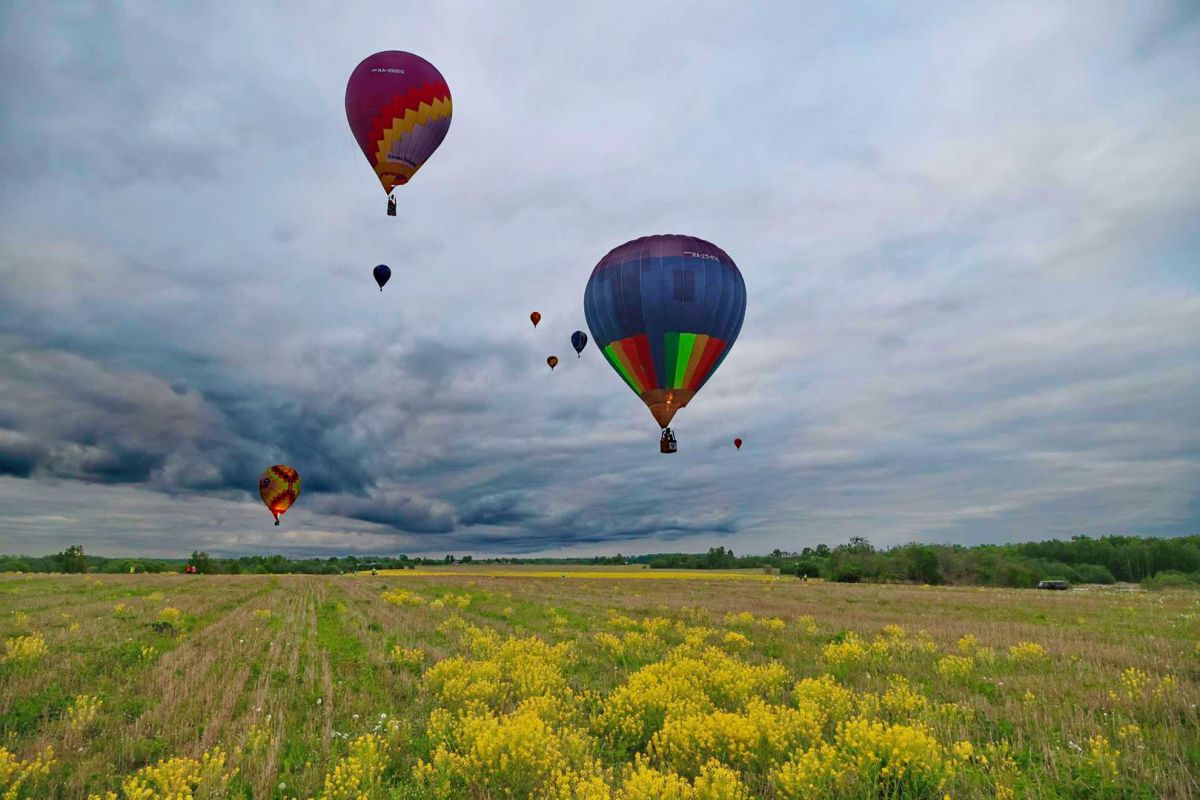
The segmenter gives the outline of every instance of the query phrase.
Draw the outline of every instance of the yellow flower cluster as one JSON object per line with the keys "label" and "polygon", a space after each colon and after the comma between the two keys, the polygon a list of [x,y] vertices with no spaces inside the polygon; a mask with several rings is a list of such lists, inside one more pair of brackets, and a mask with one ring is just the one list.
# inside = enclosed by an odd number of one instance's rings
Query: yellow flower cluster
{"label": "yellow flower cluster", "polygon": [[869,649],[870,655],[877,661],[885,661],[894,656],[906,655],[914,653],[933,653],[937,651],[937,647],[928,633],[923,630],[919,631],[914,635],[910,635],[904,627],[896,624],[891,624],[883,627],[871,642]]}
{"label": "yellow flower cluster", "polygon": [[810,615],[802,615],[797,620],[797,625],[801,631],[809,635],[817,634],[818,628],[814,618]]}
{"label": "yellow flower cluster", "polygon": [[120,793],[110,791],[103,796],[91,794],[88,800],[193,800],[199,798],[224,796],[229,781],[238,773],[236,768],[226,769],[226,754],[219,748],[203,754],[200,759],[178,757],[161,760],[154,764],[144,767],[122,781]]}
{"label": "yellow flower cluster", "polygon": [[773,772],[772,776],[779,798],[868,797],[930,797],[942,789],[953,773],[948,754],[928,729],[921,725],[892,724],[860,717],[840,723],[833,743],[822,743],[805,751]]}
{"label": "yellow flower cluster", "polygon": [[905,677],[898,675],[891,675],[888,680],[888,687],[882,696],[880,702],[881,710],[896,720],[917,718],[923,715],[928,709],[930,705],[928,698],[922,693],[913,689],[910,683]]}
{"label": "yellow flower cluster", "polygon": [[730,631],[725,633],[721,641],[725,646],[738,650],[742,650],[749,649],[752,645],[751,639],[742,634],[734,631]]}
{"label": "yellow flower cluster", "polygon": [[[1160,702],[1165,700],[1177,690],[1177,681],[1173,675],[1167,675],[1154,679],[1144,671],[1135,667],[1129,667],[1123,671],[1121,678],[1125,696],[1129,702],[1144,701],[1148,690],[1152,690],[1150,693],[1153,700]],[[1110,690],[1109,695],[1111,699],[1118,699],[1117,693]]]}
{"label": "yellow flower cluster", "polygon": [[672,650],[660,661],[647,665],[629,676],[628,680],[609,695],[596,721],[598,729],[619,747],[638,748],[646,744],[667,717],[710,713],[716,709],[734,710],[756,696],[765,699],[779,696],[787,678],[787,671],[779,663],[753,665],[715,647],[694,648],[684,645]]}
{"label": "yellow flower cluster", "polygon": [[1121,726],[1118,731],[1119,738],[1124,739],[1131,739],[1136,740],[1141,737],[1141,727],[1135,723],[1126,723]]}
{"label": "yellow flower cluster", "polygon": [[48,654],[49,649],[43,637],[39,634],[35,633],[26,636],[21,636],[5,639],[5,653],[1,661],[20,666],[30,665],[39,661]]}
{"label": "yellow flower cluster", "polygon": [[31,793],[38,785],[41,779],[48,777],[50,770],[55,764],[54,749],[49,747],[39,755],[30,760],[23,760],[3,746],[0,746],[0,788],[3,792],[3,800],[15,800],[24,794],[31,797],[38,796]]}
{"label": "yellow flower cluster", "polygon": [[1042,661],[1048,657],[1048,652],[1043,646],[1037,643],[1028,641],[1022,641],[1009,647],[1008,652],[1009,658],[1016,662],[1027,663],[1032,663]]}
{"label": "yellow flower cluster", "polygon": [[860,663],[867,658],[868,650],[857,634],[850,632],[842,641],[826,644],[822,649],[822,658],[829,664],[833,666],[847,666]]}
{"label": "yellow flower cluster", "polygon": [[350,741],[347,755],[338,759],[332,770],[325,774],[322,800],[365,800],[372,791],[380,787],[383,774],[388,765],[392,747],[388,740],[377,734],[367,734]]}
{"label": "yellow flower cluster", "polygon": [[572,772],[596,772],[596,765],[589,759],[590,741],[582,730],[565,722],[570,712],[550,697],[540,696],[524,700],[510,714],[498,714],[480,705],[456,715],[444,708],[435,709],[430,716],[429,734],[433,747],[428,761],[420,760],[413,771],[414,778],[435,798],[454,798],[481,796],[534,797],[552,785],[560,775]]}
{"label": "yellow flower cluster", "polygon": [[387,602],[394,605],[423,605],[424,601],[421,596],[413,592],[397,588],[382,593],[381,597]]}
{"label": "yellow flower cluster", "polygon": [[1102,735],[1094,735],[1089,741],[1088,749],[1085,757],[1088,764],[1095,769],[1104,783],[1115,783],[1119,777],[1119,761],[1120,751],[1114,748],[1106,737]]}
{"label": "yellow flower cluster", "polygon": [[965,656],[947,655],[938,660],[935,668],[942,677],[953,680],[964,680],[970,677],[974,670],[975,662],[972,657]]}
{"label": "yellow flower cluster", "polygon": [[570,645],[566,643],[551,645],[535,637],[522,639],[508,639],[498,643],[492,649],[477,653],[475,658],[457,656],[445,659],[426,670],[423,681],[426,689],[434,695],[442,706],[451,709],[464,709],[479,704],[495,710],[504,710],[527,698],[545,695],[558,695],[569,691],[562,670],[571,658]]}
{"label": "yellow flower cluster", "polygon": [[158,654],[157,648],[153,646],[141,646],[139,653],[140,660],[147,662],[152,661]]}
{"label": "yellow flower cluster", "polygon": [[29,618],[28,614],[26,612],[19,610],[14,610],[12,613],[13,623],[14,627],[19,630],[23,630],[27,629]]}
{"label": "yellow flower cluster", "polygon": [[749,627],[756,626],[772,631],[782,631],[786,625],[785,621],[779,618],[757,617],[749,611],[727,614],[724,619],[726,625]]}
{"label": "yellow flower cluster", "polygon": [[243,745],[244,751],[251,754],[261,753],[270,739],[270,726],[272,715],[268,713],[263,721],[252,724],[248,730]]}
{"label": "yellow flower cluster", "polygon": [[453,606],[462,609],[466,608],[471,604],[471,599],[470,595],[465,593],[461,594],[457,594],[450,592],[446,592],[438,599],[446,606]]}
{"label": "yellow flower cluster", "polygon": [[274,613],[269,609],[259,608],[254,610],[253,614],[256,619],[261,620],[270,620]]}
{"label": "yellow flower cluster", "polygon": [[1131,700],[1141,695],[1150,682],[1150,678],[1148,674],[1138,668],[1130,667],[1122,672],[1122,681],[1127,695]]}
{"label": "yellow flower cluster", "polygon": [[95,720],[103,703],[99,697],[84,694],[78,695],[67,710],[69,725],[73,730],[82,731],[92,724]]}
{"label": "yellow flower cluster", "polygon": [[130,613],[128,605],[122,602],[114,604],[112,612],[117,617],[126,616]]}
{"label": "yellow flower cluster", "polygon": [[681,775],[697,776],[704,765],[713,759],[741,770],[765,771],[783,761],[793,752],[819,740],[826,720],[825,711],[813,705],[804,705],[799,708],[768,704],[758,699],[751,699],[743,710],[668,715],[661,728],[650,739],[649,752],[661,763],[669,766]]}
{"label": "yellow flower cluster", "polygon": [[418,668],[423,665],[425,658],[425,651],[421,648],[406,648],[397,644],[391,649],[391,659],[394,664],[402,668]]}
{"label": "yellow flower cluster", "polygon": [[162,609],[158,616],[158,621],[161,625],[173,628],[181,627],[183,622],[183,613],[177,608],[168,606]]}
{"label": "yellow flower cluster", "polygon": [[[816,678],[805,678],[794,685],[792,693],[793,702],[800,707],[811,707],[824,709],[829,724],[850,717],[859,706],[860,700],[853,691],[840,684],[831,675],[825,674]],[[833,725],[827,724],[825,732],[829,734],[833,729]]]}

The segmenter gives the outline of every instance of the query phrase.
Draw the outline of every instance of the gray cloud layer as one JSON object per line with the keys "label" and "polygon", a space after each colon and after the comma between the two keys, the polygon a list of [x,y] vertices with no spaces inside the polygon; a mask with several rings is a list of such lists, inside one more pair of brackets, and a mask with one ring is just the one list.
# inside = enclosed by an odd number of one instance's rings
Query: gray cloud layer
{"label": "gray cloud layer", "polygon": [[[641,552],[725,544],[741,553],[866,535],[881,544],[916,538],[966,542],[1114,531],[1173,533],[1200,529],[1200,22],[1193,3],[925,6],[920,13],[781,4],[746,10],[739,4],[492,10],[448,2],[412,15],[392,4],[346,12],[78,4],[21,4],[3,9],[0,105],[0,550],[41,552],[79,541],[94,552],[250,552]],[[581,291],[591,267],[608,249],[638,235],[675,230],[715,240],[741,264],[749,289],[748,319],[732,356],[678,421],[681,453],[660,459],[652,419],[593,349],[573,360],[567,336],[582,326]],[[391,220],[343,120],[343,82],[360,57],[388,47],[420,51],[440,67],[454,89],[456,116],[445,145],[400,197],[401,217]],[[254,495],[259,471],[281,461],[302,471],[305,496],[276,529]],[[369,275],[381,261],[396,275],[381,295]],[[546,318],[535,332],[525,317],[536,306]],[[380,22],[405,17],[402,35]]]}

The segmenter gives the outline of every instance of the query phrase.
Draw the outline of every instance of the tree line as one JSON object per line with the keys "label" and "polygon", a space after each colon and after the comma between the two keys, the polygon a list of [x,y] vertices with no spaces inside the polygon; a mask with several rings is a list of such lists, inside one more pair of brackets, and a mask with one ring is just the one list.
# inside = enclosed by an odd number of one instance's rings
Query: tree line
{"label": "tree line", "polygon": [[1077,537],[1066,540],[971,546],[911,543],[879,550],[861,536],[831,547],[823,544],[793,552],[777,549],[766,555],[738,555],[723,546],[711,548],[705,553],[671,553],[636,556],[597,556],[589,558],[531,558],[509,557],[484,559],[448,554],[442,558],[398,556],[338,556],[298,559],[278,555],[219,558],[197,550],[187,559],[110,558],[86,555],[80,545],[69,547],[60,553],[38,557],[0,555],[0,572],[83,573],[151,573],[193,571],[204,574],[341,574],[383,569],[414,569],[420,566],[453,564],[640,565],[654,569],[774,569],[784,574],[843,582],[903,582],[1014,587],[1034,587],[1040,580],[1060,579],[1075,583],[1138,582],[1153,586],[1200,586],[1200,535],[1165,538],[1129,536]]}

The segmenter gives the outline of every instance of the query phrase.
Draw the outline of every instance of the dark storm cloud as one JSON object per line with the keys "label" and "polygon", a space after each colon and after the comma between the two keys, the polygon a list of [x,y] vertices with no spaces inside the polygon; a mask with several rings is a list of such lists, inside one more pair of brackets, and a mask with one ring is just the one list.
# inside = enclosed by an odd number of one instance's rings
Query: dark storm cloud
{"label": "dark storm cloud", "polygon": [[[40,551],[81,541],[93,552],[466,552],[643,552],[717,545],[753,553],[863,535],[882,545],[919,537],[968,542],[1103,531],[1182,532],[1200,525],[1200,281],[1195,274],[1200,173],[1200,25],[1187,2],[1077,8],[1032,3],[893,10],[774,5],[486,9],[446,2],[410,22],[400,39],[378,28],[382,7],[338,10],[79,5],[11,4],[0,14],[0,470],[0,550]],[[678,421],[681,452],[660,458],[653,422],[591,346],[582,359],[569,358],[586,275],[606,250],[636,235],[690,232],[718,242],[744,269],[750,298],[747,321],[732,356]],[[394,46],[421,52],[441,67],[455,92],[455,119],[445,145],[399,197],[400,217],[383,217],[379,189],[346,130],[341,101],[346,75],[364,54]],[[305,495],[275,529],[253,491],[262,468],[283,461],[301,469]],[[394,269],[385,293],[369,279],[377,262]]]}

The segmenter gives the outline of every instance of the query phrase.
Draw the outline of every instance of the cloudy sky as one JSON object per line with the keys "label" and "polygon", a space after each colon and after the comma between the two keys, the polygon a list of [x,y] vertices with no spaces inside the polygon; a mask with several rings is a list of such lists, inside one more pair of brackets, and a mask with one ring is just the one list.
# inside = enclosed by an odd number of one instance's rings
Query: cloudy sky
{"label": "cloudy sky", "polygon": [[[1200,532],[1200,7],[1193,2],[848,4],[634,3],[323,4],[6,3],[0,16],[0,552],[48,553],[77,542],[94,554],[258,553],[639,553],[727,546],[741,554],[867,537],[879,545],[919,540],[969,543],[1110,533],[1178,534]],[[739,263],[749,291],[745,326],[728,360],[676,422],[680,453],[661,457],[653,418],[592,347],[577,361],[567,338],[584,324],[581,294],[592,267],[610,248],[637,236],[673,231],[713,240]],[[454,120],[444,145],[399,197],[395,220],[349,131],[342,103],[347,76],[362,57],[383,49],[413,50],[438,65],[454,92]],[[278,529],[256,495],[259,472],[280,461],[302,472],[303,496]],[[383,261],[395,275],[381,295],[369,272]]]}

